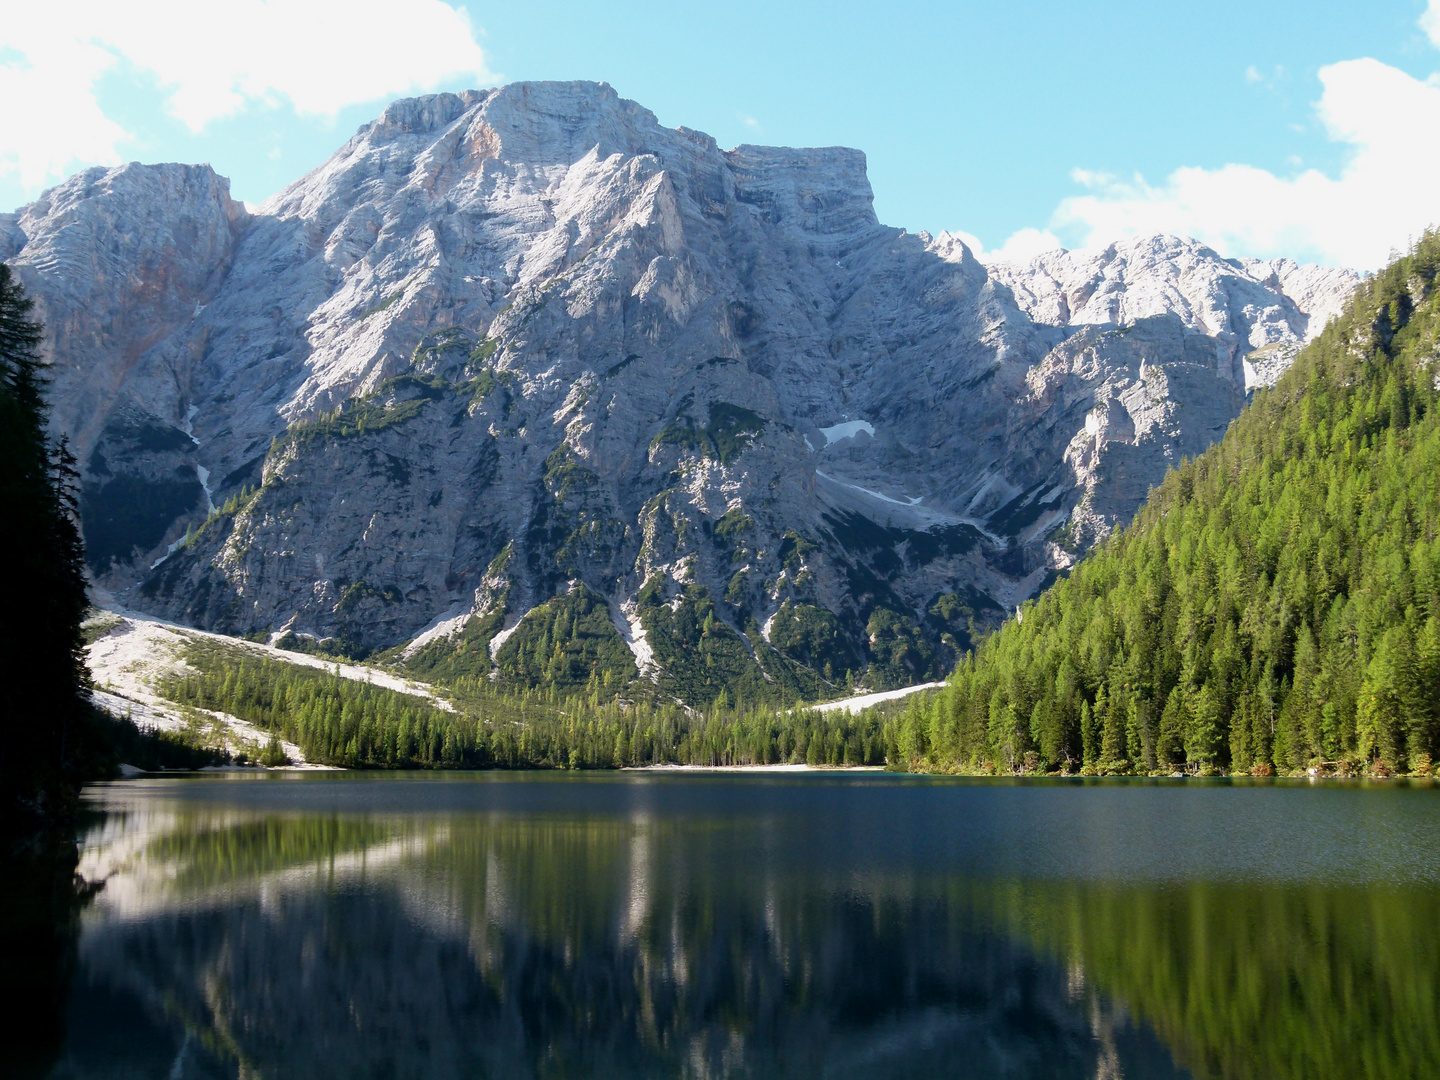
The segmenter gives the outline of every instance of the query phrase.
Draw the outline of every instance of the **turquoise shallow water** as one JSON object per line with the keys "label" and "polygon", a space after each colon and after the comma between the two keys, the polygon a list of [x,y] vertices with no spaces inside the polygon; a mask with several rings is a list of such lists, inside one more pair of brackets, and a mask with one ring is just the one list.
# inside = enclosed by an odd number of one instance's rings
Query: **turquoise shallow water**
{"label": "turquoise shallow water", "polygon": [[97,816],[82,840],[80,873],[105,885],[81,914],[56,1076],[877,1077],[1440,1076],[1440,790],[1389,785],[1157,782],[989,782],[858,774],[527,774],[217,776],[130,781],[89,790]]}

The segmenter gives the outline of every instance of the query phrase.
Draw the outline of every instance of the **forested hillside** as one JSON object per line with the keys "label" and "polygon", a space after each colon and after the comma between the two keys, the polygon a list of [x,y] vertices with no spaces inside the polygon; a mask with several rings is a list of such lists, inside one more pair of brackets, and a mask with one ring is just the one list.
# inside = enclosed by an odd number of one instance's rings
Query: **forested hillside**
{"label": "forested hillside", "polygon": [[908,711],[893,732],[901,754],[913,767],[1006,772],[1074,771],[1115,774],[1184,768],[1198,772],[1430,772],[1437,749],[1440,690],[1440,314],[1435,279],[1440,263],[1440,236],[1427,233],[1414,250],[1362,285],[1344,314],[1304,351],[1275,388],[1260,392],[1218,445],[1169,473],[1129,527],[1117,533],[960,663],[943,694]]}
{"label": "forested hillside", "polygon": [[297,744],[310,761],[350,768],[615,768],[662,764],[715,765],[799,764],[845,766],[883,764],[895,751],[882,743],[880,716],[730,703],[723,697],[705,710],[691,710],[672,702],[603,700],[597,689],[586,695],[543,681],[511,693],[485,679],[453,679],[448,687],[454,708],[439,708],[433,701],[250,653],[241,647],[195,641],[186,652],[187,673],[161,682],[160,693],[177,703],[230,713]]}

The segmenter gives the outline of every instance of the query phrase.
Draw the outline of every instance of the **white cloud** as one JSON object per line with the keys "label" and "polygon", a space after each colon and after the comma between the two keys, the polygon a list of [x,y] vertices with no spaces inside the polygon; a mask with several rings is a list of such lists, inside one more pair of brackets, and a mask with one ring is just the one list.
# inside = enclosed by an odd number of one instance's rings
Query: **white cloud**
{"label": "white cloud", "polygon": [[113,62],[113,57],[102,49],[75,42],[60,42],[50,46],[42,44],[25,52],[21,59],[0,65],[0,101],[6,102],[5,119],[0,128],[0,175],[14,173],[27,190],[36,191],[48,180],[60,177],[67,166],[77,162],[88,164],[113,164],[119,162],[118,146],[125,136],[124,128],[103,114],[93,92],[93,83]]}
{"label": "white cloud", "polygon": [[168,111],[193,131],[259,103],[289,107],[302,116],[332,118],[343,107],[433,87],[449,77],[464,76],[482,84],[493,80],[466,12],[435,0],[237,0],[223,5],[181,0],[143,0],[123,4],[110,0],[30,4],[6,16],[6,59],[0,62],[0,100],[26,102],[26,108],[10,110],[0,132],[0,173],[17,173],[27,189],[60,176],[70,165],[115,162],[127,133],[106,114],[97,93],[100,77],[126,66],[153,77],[166,93]]}
{"label": "white cloud", "polygon": [[993,250],[986,250],[976,236],[952,229],[951,234],[962,240],[981,263],[1024,263],[1043,253],[1060,249],[1063,245],[1057,236],[1049,231],[1027,227],[1019,230],[1010,236],[1002,246]]}
{"label": "white cloud", "polygon": [[1436,47],[1440,49],[1440,0],[1430,0],[1427,9],[1420,17],[1419,24]]}
{"label": "white cloud", "polygon": [[1376,268],[1440,217],[1440,87],[1369,58],[1336,63],[1320,70],[1323,94],[1315,109],[1330,139],[1349,146],[1348,158],[1335,178],[1313,168],[1285,178],[1250,165],[1232,164],[1216,169],[1187,167],[1176,170],[1160,185],[1151,185],[1138,175],[1129,180],[1077,170],[1072,177],[1090,192],[1063,200],[1052,219],[1051,228],[1080,233],[1086,246],[1105,243],[1123,236],[1164,232],[1193,236],[1227,253],[1266,256],[1285,254],[1363,268]]}
{"label": "white cloud", "polygon": [[[1023,229],[992,253],[965,238],[984,262],[1029,257],[1053,241],[1055,233],[1078,238],[1081,247],[1100,246],[1127,236],[1166,233],[1192,236],[1228,255],[1285,256],[1365,269],[1379,268],[1427,229],[1440,223],[1440,74],[1423,81],[1371,58],[1334,63],[1318,71],[1323,93],[1313,108],[1329,139],[1348,149],[1344,163],[1335,177],[1313,168],[1299,172],[1302,161],[1293,155],[1286,160],[1296,172],[1286,177],[1243,163],[1213,169],[1183,166],[1155,185],[1138,174],[1127,180],[1103,171],[1074,169],[1070,176],[1086,193],[1064,199],[1051,217],[1048,230]],[[1440,48],[1440,0],[1432,0],[1418,22],[1433,44]],[[1253,65],[1244,72],[1247,83],[1271,85],[1284,75],[1278,65],[1270,78]],[[1292,123],[1289,129],[1303,133],[1306,126]]]}

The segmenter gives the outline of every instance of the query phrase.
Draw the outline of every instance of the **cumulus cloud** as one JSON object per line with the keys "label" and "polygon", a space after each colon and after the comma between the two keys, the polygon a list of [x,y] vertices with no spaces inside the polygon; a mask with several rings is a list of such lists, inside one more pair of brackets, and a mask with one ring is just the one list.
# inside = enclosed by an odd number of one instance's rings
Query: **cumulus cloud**
{"label": "cumulus cloud", "polygon": [[[1347,148],[1344,163],[1334,176],[1290,160],[1293,174],[1283,176],[1243,163],[1212,169],[1183,166],[1155,185],[1138,174],[1125,179],[1105,172],[1077,169],[1070,176],[1084,192],[1062,200],[1052,216],[1047,230],[1024,229],[995,252],[983,252],[983,260],[1010,259],[1010,252],[1030,253],[1059,233],[1086,247],[1103,245],[1120,238],[1161,232],[1192,236],[1228,255],[1284,256],[1364,269],[1379,268],[1428,228],[1440,222],[1440,74],[1424,81],[1371,58],[1334,63],[1319,70],[1322,93],[1313,108],[1329,140]],[[1440,48],[1440,0],[1431,0],[1419,26]],[[1252,65],[1244,74],[1249,83],[1266,83],[1268,78]]]}
{"label": "cumulus cloud", "polygon": [[1370,58],[1331,64],[1318,72],[1324,92],[1315,108],[1329,138],[1350,148],[1346,161],[1334,178],[1314,168],[1283,177],[1253,166],[1232,163],[1219,169],[1179,168],[1157,186],[1138,176],[1126,179],[1076,169],[1071,177],[1088,192],[1063,200],[1052,219],[1051,228],[1080,234],[1086,247],[1125,236],[1162,232],[1193,236],[1225,253],[1264,256],[1287,254],[1363,268],[1376,268],[1440,218],[1440,87]]}
{"label": "cumulus cloud", "polygon": [[991,250],[985,249],[977,237],[961,231],[951,230],[951,234],[962,240],[981,263],[1025,263],[1043,253],[1064,247],[1058,237],[1048,230],[1025,227],[1012,234],[1001,247]]}
{"label": "cumulus cloud", "polygon": [[117,147],[127,134],[122,127],[103,113],[93,91],[94,82],[114,63],[113,55],[95,46],[73,40],[57,42],[37,41],[22,52],[12,44],[8,61],[0,63],[0,100],[7,103],[4,125],[0,125],[0,174],[15,173],[26,190],[38,189],[47,179],[58,178],[67,165],[76,162],[87,164],[115,164],[119,159]]}
{"label": "cumulus cloud", "polygon": [[5,50],[0,53],[0,90],[5,100],[26,102],[24,109],[12,109],[0,131],[0,173],[16,173],[28,189],[61,176],[71,165],[115,162],[128,133],[104,111],[98,92],[102,76],[126,69],[152,77],[165,92],[168,111],[195,133],[256,103],[290,108],[302,116],[331,117],[347,106],[432,87],[451,76],[467,76],[482,84],[492,79],[466,12],[435,0],[235,0],[223,5],[180,0],[143,0],[122,4],[109,0],[53,2],[25,6],[7,16]]}
{"label": "cumulus cloud", "polygon": [[1440,0],[1430,0],[1426,10],[1420,18],[1419,24],[1436,47],[1440,49]]}

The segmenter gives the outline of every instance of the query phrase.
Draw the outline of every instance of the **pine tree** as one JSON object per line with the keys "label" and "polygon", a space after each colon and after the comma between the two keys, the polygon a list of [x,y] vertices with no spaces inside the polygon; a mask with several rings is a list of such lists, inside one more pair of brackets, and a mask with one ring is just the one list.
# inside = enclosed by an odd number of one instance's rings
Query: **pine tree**
{"label": "pine tree", "polygon": [[76,523],[76,468],[64,442],[53,443],[48,439],[44,375],[39,353],[42,329],[30,316],[32,305],[8,266],[0,264],[0,508],[0,564],[6,571],[6,597],[0,605],[0,775],[10,810],[53,811],[78,779],[71,762],[74,730],[84,707],[80,694],[88,682],[79,627],[87,609],[81,540]]}
{"label": "pine tree", "polygon": [[1127,753],[1125,739],[1126,718],[1129,708],[1113,701],[1104,713],[1098,769],[1104,773],[1121,773],[1128,770]]}

